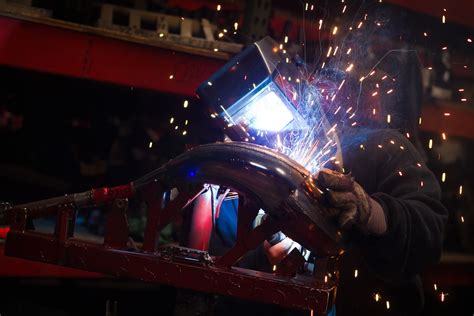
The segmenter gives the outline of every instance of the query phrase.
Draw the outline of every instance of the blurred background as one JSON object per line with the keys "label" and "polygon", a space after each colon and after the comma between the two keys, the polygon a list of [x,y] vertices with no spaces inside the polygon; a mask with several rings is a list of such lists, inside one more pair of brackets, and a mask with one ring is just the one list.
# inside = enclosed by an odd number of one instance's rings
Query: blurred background
{"label": "blurred background", "polygon": [[[195,145],[218,140],[223,136],[210,122],[208,113],[195,97],[195,89],[230,58],[249,44],[267,35],[273,36],[288,52],[300,55],[309,64],[316,63],[334,41],[331,37],[335,25],[345,25],[340,12],[361,16],[370,11],[373,25],[384,24],[383,32],[368,28],[360,37],[358,56],[361,73],[375,65],[387,50],[394,49],[416,51],[422,69],[415,65],[404,72],[404,83],[398,83],[399,90],[414,92],[421,102],[421,113],[394,116],[394,127],[415,134],[412,138],[440,181],[443,201],[450,213],[441,263],[425,271],[423,278],[426,294],[425,315],[444,315],[448,313],[471,315],[474,311],[474,168],[471,163],[474,159],[474,7],[471,0],[434,0],[429,2],[398,0],[371,1],[322,1],[246,0],[107,0],[0,0],[0,201],[20,203],[96,187],[123,184],[135,179]],[[0,286],[5,294],[0,294],[0,314],[7,315],[39,313],[58,314],[173,314],[175,289],[108,279],[100,275],[4,258],[0,240]],[[102,238],[104,221],[100,212],[92,209],[79,215],[80,233],[89,238]],[[144,215],[139,205],[134,205],[129,219],[132,238],[139,242],[143,237]],[[46,220],[34,223],[39,229],[50,230],[52,224]],[[162,241],[173,240],[172,229],[162,236]],[[4,238],[8,228],[0,226],[0,238]],[[407,116],[416,119],[414,124],[404,121]],[[381,115],[373,120],[385,120],[386,116]]]}

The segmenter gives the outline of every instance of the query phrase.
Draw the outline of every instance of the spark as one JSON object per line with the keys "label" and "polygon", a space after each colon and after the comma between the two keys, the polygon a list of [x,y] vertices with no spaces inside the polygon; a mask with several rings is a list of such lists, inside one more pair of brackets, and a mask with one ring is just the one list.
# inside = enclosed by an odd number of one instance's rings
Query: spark
{"label": "spark", "polygon": [[344,5],[342,12],[343,13],[345,13],[347,6],[348,5]]}
{"label": "spark", "polygon": [[153,145],[153,143],[151,140],[149,143],[149,146],[147,146],[151,149]]}
{"label": "spark", "polygon": [[433,140],[431,139],[429,139],[428,146],[429,149],[432,149],[433,145]]}
{"label": "spark", "polygon": [[185,125],[187,126],[189,122],[188,120],[185,120]]}
{"label": "spark", "polygon": [[422,181],[420,181],[420,186],[423,187],[424,186],[424,182]]}
{"label": "spark", "polygon": [[218,35],[219,38],[222,38],[224,35],[224,33],[220,32]]}
{"label": "spark", "polygon": [[443,291],[440,296],[441,302],[444,302],[447,295],[447,293],[446,295]]}
{"label": "spark", "polygon": [[462,102],[466,102],[468,100],[466,98],[462,98],[461,100]]}
{"label": "spark", "polygon": [[362,27],[363,23],[362,21],[358,24],[357,28],[360,29]]}
{"label": "spark", "polygon": [[170,120],[170,124],[173,124],[174,120],[174,117],[171,117]]}
{"label": "spark", "polygon": [[429,33],[425,32],[422,34],[426,37],[429,35],[427,34]]}
{"label": "spark", "polygon": [[434,284],[433,287],[434,285],[434,290],[437,291],[437,285],[435,282]]}
{"label": "spark", "polygon": [[160,33],[159,36],[160,38],[164,37],[164,33]]}
{"label": "spark", "polygon": [[372,96],[376,96],[378,93],[376,90],[373,94],[372,92]]}
{"label": "spark", "polygon": [[463,191],[463,187],[461,184],[459,187],[459,192],[458,190],[460,196],[461,194],[462,196]]}
{"label": "spark", "polygon": [[384,75],[381,79],[381,80],[385,80],[387,77],[387,75]]}
{"label": "spark", "polygon": [[354,278],[357,278],[358,276],[358,271],[356,268],[354,271]]}
{"label": "spark", "polygon": [[377,303],[380,299],[380,295],[381,294],[377,293],[375,295],[375,300]]}
{"label": "spark", "polygon": [[351,53],[352,49],[353,48],[350,48],[348,49],[346,54],[349,55]]}
{"label": "spark", "polygon": [[170,75],[169,78],[171,81],[174,77],[174,75]]}
{"label": "spark", "polygon": [[273,264],[272,271],[276,271],[277,267],[278,266],[274,265]]}
{"label": "spark", "polygon": [[391,89],[387,91],[387,94],[389,94],[393,92],[393,89]]}
{"label": "spark", "polygon": [[212,82],[211,83],[210,81],[206,83],[210,86],[212,86]]}
{"label": "spark", "polygon": [[221,6],[219,3],[217,6],[217,11],[220,11],[221,10]]}
{"label": "spark", "polygon": [[333,30],[332,35],[336,35],[338,30],[338,28],[336,25]]}
{"label": "spark", "polygon": [[418,124],[421,125],[422,123],[422,119],[423,118],[419,117]]}
{"label": "spark", "polygon": [[376,115],[376,110],[374,107],[372,111],[373,115]]}
{"label": "spark", "polygon": [[189,104],[188,100],[185,100],[183,104],[183,107],[186,108],[187,108]]}
{"label": "spark", "polygon": [[462,223],[464,223],[465,222],[464,217],[465,216],[461,216],[460,218]]}
{"label": "spark", "polygon": [[390,125],[391,121],[391,116],[389,113],[387,116],[387,123],[389,123]]}
{"label": "spark", "polygon": [[472,39],[471,38],[467,38],[467,42],[472,43]]}
{"label": "spark", "polygon": [[403,173],[400,171],[397,173],[401,176],[403,176]]}
{"label": "spark", "polygon": [[408,138],[410,138],[410,135],[407,131],[406,136]]}
{"label": "spark", "polygon": [[446,175],[447,177],[446,172],[443,172],[442,174],[441,181],[444,183],[446,180]]}
{"label": "spark", "polygon": [[338,46],[337,45],[334,51],[333,56],[335,56],[338,50]]}
{"label": "spark", "polygon": [[390,309],[390,303],[387,299],[386,304],[386,308],[389,309]]}
{"label": "spark", "polygon": [[445,116],[450,116],[450,113],[449,112],[445,112],[444,115]]}
{"label": "spark", "polygon": [[319,21],[319,30],[321,30],[323,22],[323,21],[321,18]]}
{"label": "spark", "polygon": [[329,57],[332,51],[332,46],[330,46],[328,50],[327,57]]}
{"label": "spark", "polygon": [[403,147],[405,146],[403,146],[398,147],[402,150],[406,149]]}
{"label": "spark", "polygon": [[442,17],[442,23],[445,24],[446,22],[446,17],[444,14]]}
{"label": "spark", "polygon": [[353,68],[353,66],[355,65],[351,64],[346,68],[346,72],[350,72]]}
{"label": "spark", "polygon": [[383,146],[379,144],[378,146],[379,148],[383,148]]}
{"label": "spark", "polygon": [[182,133],[183,137],[184,136],[188,133],[187,132],[185,129]]}
{"label": "spark", "polygon": [[284,43],[288,43],[288,36],[285,36],[284,39]]}
{"label": "spark", "polygon": [[237,30],[238,28],[238,22],[235,22],[234,25],[234,29]]}
{"label": "spark", "polygon": [[338,86],[338,90],[340,90],[344,84],[345,82],[345,78],[341,83],[339,87]]}
{"label": "spark", "polygon": [[446,133],[443,132],[442,135],[443,140],[446,140]]}
{"label": "spark", "polygon": [[466,90],[463,88],[458,89],[459,92],[463,92]]}

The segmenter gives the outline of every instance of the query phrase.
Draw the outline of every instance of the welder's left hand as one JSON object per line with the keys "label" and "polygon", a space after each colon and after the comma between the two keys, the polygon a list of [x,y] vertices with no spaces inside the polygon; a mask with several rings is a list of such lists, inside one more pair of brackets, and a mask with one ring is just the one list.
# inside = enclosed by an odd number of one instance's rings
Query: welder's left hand
{"label": "welder's left hand", "polygon": [[372,199],[360,185],[356,182],[352,176],[327,169],[322,169],[317,176],[317,186],[324,191],[324,202],[327,208],[329,218],[334,219],[341,230],[348,231],[354,228],[365,235],[372,234],[381,234],[386,230],[385,215],[379,203]]}

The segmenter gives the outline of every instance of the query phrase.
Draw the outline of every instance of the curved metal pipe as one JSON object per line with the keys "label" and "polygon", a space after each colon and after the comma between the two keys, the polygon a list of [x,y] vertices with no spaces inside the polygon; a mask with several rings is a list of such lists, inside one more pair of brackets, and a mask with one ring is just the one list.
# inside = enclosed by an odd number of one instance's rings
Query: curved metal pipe
{"label": "curved metal pipe", "polygon": [[187,185],[207,183],[230,187],[242,195],[256,201],[261,208],[279,218],[284,218],[288,223],[282,231],[307,248],[315,250],[322,255],[335,255],[341,253],[342,249],[340,233],[328,222],[323,208],[320,203],[323,194],[317,187],[315,181],[307,170],[296,162],[284,155],[265,147],[253,144],[237,142],[217,143],[199,146],[184,153],[173,159],[158,169],[148,174],[133,183],[136,190],[152,181],[158,181],[170,189],[174,187],[180,188]]}

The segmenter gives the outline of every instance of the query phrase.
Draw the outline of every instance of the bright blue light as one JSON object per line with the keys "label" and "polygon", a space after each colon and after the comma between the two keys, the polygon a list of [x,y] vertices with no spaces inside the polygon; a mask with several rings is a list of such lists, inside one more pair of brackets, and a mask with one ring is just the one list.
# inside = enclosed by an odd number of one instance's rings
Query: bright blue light
{"label": "bright blue light", "polygon": [[266,81],[247,95],[233,105],[221,115],[232,125],[239,125],[254,130],[273,132],[279,132],[283,130],[294,121],[293,107],[273,81]]}
{"label": "bright blue light", "polygon": [[283,130],[293,119],[293,115],[292,114],[279,96],[274,91],[265,89],[264,93],[260,94],[250,105],[246,117],[249,123],[248,125],[252,128],[258,130],[276,132]]}
{"label": "bright blue light", "polygon": [[196,175],[196,171],[194,170],[192,170],[188,172],[188,176],[190,177],[194,177]]}

